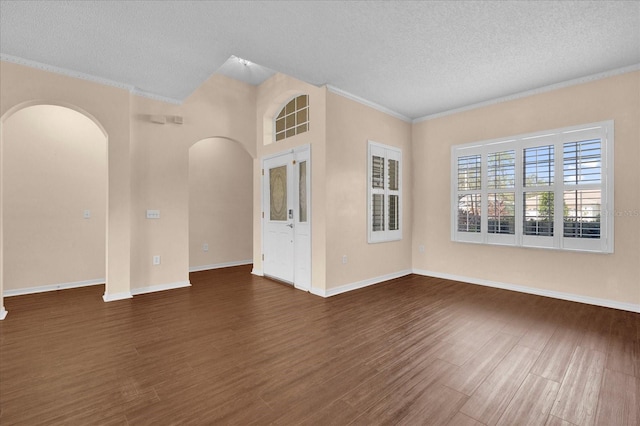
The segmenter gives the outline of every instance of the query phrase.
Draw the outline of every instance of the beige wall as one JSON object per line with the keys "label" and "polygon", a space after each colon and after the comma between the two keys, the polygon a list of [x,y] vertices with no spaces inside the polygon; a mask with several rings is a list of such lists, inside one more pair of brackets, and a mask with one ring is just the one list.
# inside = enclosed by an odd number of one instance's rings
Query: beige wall
{"label": "beige wall", "polygon": [[[147,289],[151,287],[186,283],[189,279],[189,148],[198,141],[212,137],[222,137],[230,139],[240,148],[251,154],[255,153],[255,109],[256,87],[217,75],[211,77],[181,105],[173,105],[141,97],[132,97],[132,163],[133,167],[132,184],[133,211],[132,218],[132,289]],[[183,124],[173,124],[170,119],[164,124],[152,123],[149,117],[154,115],[183,117]],[[243,244],[237,240],[226,241],[231,252],[242,250]],[[146,209],[160,209],[160,219],[146,219]],[[152,265],[152,259],[156,255],[161,256],[161,265]]]}
{"label": "beige wall", "polygon": [[[411,124],[333,93],[327,93],[327,108],[326,213],[327,247],[327,288],[330,289],[411,269],[412,213],[412,185]],[[372,244],[367,243],[367,160],[368,140],[400,148],[403,156],[402,167],[403,198],[402,209],[402,240]],[[342,258],[347,255],[347,264],[342,264]]]}
{"label": "beige wall", "polygon": [[[209,138],[198,142],[189,149],[189,267],[194,268],[233,263],[251,260],[252,252],[252,223],[253,199],[252,195],[253,175],[253,159],[237,142],[222,138]],[[204,243],[208,244],[208,252],[203,250]]]}
{"label": "beige wall", "polygon": [[[128,293],[130,286],[130,165],[130,119],[129,102],[130,94],[125,90],[93,83],[1,61],[0,66],[0,114],[2,126],[0,134],[4,134],[4,123],[17,111],[27,106],[41,104],[51,104],[65,106],[83,113],[97,124],[107,136],[108,174],[107,248],[108,258],[106,265],[107,292],[111,294]],[[0,303],[4,289],[4,271],[0,276]],[[4,170],[0,170],[0,178],[4,174]],[[0,206],[0,212],[4,212],[4,206]]]}
{"label": "beige wall", "polygon": [[[101,279],[105,277],[106,214],[106,179],[107,175],[106,138],[99,127],[84,115],[67,108],[48,105],[37,105],[20,110],[6,120],[3,127],[4,221],[5,290],[11,290],[73,282]],[[84,219],[84,212],[90,210],[90,219]]]}
{"label": "beige wall", "polygon": [[[640,305],[640,190],[640,175],[637,170],[640,159],[640,72],[635,72],[595,81],[429,120],[415,124],[413,130],[413,162],[421,166],[414,169],[414,236],[413,267],[421,270],[548,290],[633,304]],[[615,218],[615,253],[610,255],[453,243],[450,238],[450,149],[453,145],[600,121],[615,120],[615,210],[620,216]],[[415,248],[422,244],[426,247],[425,253],[419,253]]]}
{"label": "beige wall", "polygon": [[[3,62],[0,69],[2,136],[5,122],[19,109],[36,104],[63,105],[86,114],[107,136],[108,168],[107,241],[107,294],[118,296],[139,289],[187,282],[189,266],[189,154],[191,146],[202,139],[218,137],[233,141],[252,156],[253,255],[255,271],[261,270],[261,161],[263,157],[306,144],[311,145],[312,259],[312,288],[325,292],[348,285],[411,269],[526,286],[635,304],[640,303],[640,277],[638,216],[633,213],[640,211],[640,176],[636,170],[640,157],[640,73],[635,72],[421,122],[412,125],[318,87],[278,74],[257,87],[214,74],[180,106],[131,95],[128,91]],[[623,214],[616,218],[615,254],[601,255],[451,243],[450,238],[449,210],[450,196],[450,145],[610,119],[615,120],[616,211]],[[397,243],[366,244],[366,148],[368,139],[403,148],[403,240]],[[286,140],[265,145],[266,124],[288,99],[303,92],[310,96],[310,131]],[[184,124],[155,124],[149,120],[150,115],[182,116]],[[230,252],[246,250],[246,244],[232,239],[227,247]],[[145,219],[145,209],[160,209],[161,219]],[[154,254],[162,256],[162,265],[151,266]],[[10,288],[0,278],[0,307],[2,290]],[[3,180],[1,201],[7,192]],[[0,226],[3,241],[7,227]],[[348,264],[342,264],[342,256],[347,254]],[[533,264],[543,264],[546,268],[532,268]],[[0,277],[7,275],[6,263]],[[417,251],[424,244],[425,253]]]}
{"label": "beige wall", "polygon": [[[49,104],[66,106],[82,113],[96,123],[107,134],[108,157],[108,178],[107,255],[106,259],[107,297],[127,297],[130,291],[187,282],[189,266],[189,235],[188,192],[189,148],[198,141],[211,137],[226,137],[253,156],[256,149],[256,87],[221,76],[212,76],[180,106],[131,95],[128,91],[1,61],[1,114],[4,134],[4,123],[17,111],[29,105]],[[150,121],[150,115],[183,116],[183,124],[155,124]],[[156,220],[145,219],[145,209],[161,209],[161,218]],[[152,255],[161,255],[162,265],[152,266]],[[0,278],[0,304],[3,291],[8,288]],[[0,277],[5,277],[7,267],[4,263]]]}

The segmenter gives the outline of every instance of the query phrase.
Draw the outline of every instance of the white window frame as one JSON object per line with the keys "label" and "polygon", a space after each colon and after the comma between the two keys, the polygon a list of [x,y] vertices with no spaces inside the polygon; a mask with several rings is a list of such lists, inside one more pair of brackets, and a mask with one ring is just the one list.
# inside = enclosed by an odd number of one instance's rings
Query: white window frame
{"label": "white window frame", "polygon": [[[309,131],[310,129],[310,95],[304,93],[295,95],[289,98],[277,112],[272,121],[273,128],[272,135],[272,142],[280,142],[284,140]],[[306,96],[307,104],[303,107],[298,107],[297,102],[293,112],[287,114],[285,110],[287,106],[291,101],[296,100],[301,96]],[[277,129],[277,120],[290,116],[294,117],[295,124],[290,127],[286,127],[282,130],[278,132]],[[297,122],[297,115],[301,110],[306,110],[307,116],[306,121]],[[287,137],[287,132],[293,129],[295,134]],[[306,129],[299,131],[299,130],[304,125]],[[278,139],[279,134],[283,135],[282,139]],[[284,116],[279,118],[279,117],[284,111]]]}
{"label": "white window frame", "polygon": [[[367,175],[367,215],[368,243],[376,243],[401,240],[402,236],[403,197],[402,196],[402,153],[400,148],[386,145],[369,140],[367,160],[368,164]],[[384,197],[384,229],[373,231],[373,194],[382,194]],[[375,156],[384,158],[384,189],[372,188],[373,172],[373,157]],[[398,230],[389,230],[389,200],[393,195],[398,195]],[[388,160],[394,160],[398,161],[398,190],[393,190],[389,188],[389,164]]]}
{"label": "white window frame", "polygon": [[[579,251],[602,253],[614,253],[614,121],[605,121],[491,140],[451,146],[451,240],[457,242],[465,242]],[[497,191],[488,188],[487,161],[489,154],[511,150],[515,152],[515,234],[492,234],[488,232],[488,194]],[[458,158],[476,154],[481,156],[482,178],[481,193],[481,232],[458,231],[458,196],[472,191],[458,191]],[[601,190],[600,221],[600,238],[564,237],[564,192],[573,190]],[[600,183],[564,183],[564,164],[563,151],[565,143],[585,141],[591,139],[601,139],[601,156],[600,160],[601,176]],[[553,236],[525,235],[523,230],[524,222],[524,192],[547,191],[554,193]],[[524,149],[549,145],[554,146],[554,176],[552,184],[533,187],[525,187],[523,165]]]}

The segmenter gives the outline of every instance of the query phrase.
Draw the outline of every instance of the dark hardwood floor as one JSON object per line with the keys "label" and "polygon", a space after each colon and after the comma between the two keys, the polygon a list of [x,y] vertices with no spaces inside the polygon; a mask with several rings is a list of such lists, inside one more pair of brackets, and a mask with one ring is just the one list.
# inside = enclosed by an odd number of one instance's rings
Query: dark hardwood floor
{"label": "dark hardwood floor", "polygon": [[191,274],[192,287],[138,296],[129,300],[103,303],[103,286],[5,298],[8,317],[0,323],[0,425],[89,425],[190,424],[365,425],[390,424],[417,425],[640,425],[640,314],[621,311],[432,278],[409,276],[327,299],[323,299],[250,274],[250,266]]}

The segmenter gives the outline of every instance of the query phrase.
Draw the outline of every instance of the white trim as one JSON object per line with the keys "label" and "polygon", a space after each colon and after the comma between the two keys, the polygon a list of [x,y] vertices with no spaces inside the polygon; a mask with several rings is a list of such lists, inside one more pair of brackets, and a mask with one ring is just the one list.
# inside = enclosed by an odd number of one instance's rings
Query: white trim
{"label": "white trim", "polygon": [[311,287],[309,291],[311,294],[322,297],[326,297],[325,295],[325,291],[322,289]]}
{"label": "white trim", "polygon": [[0,320],[4,320],[6,317],[8,313],[8,311],[6,311],[4,307],[0,307]]}
{"label": "white trim", "polygon": [[[149,92],[144,91],[133,86],[130,91],[131,95],[143,97],[148,99],[155,100],[175,105],[181,105],[184,103],[181,100],[160,95]],[[173,122],[177,125],[178,123]]]}
{"label": "white trim", "polygon": [[89,286],[105,284],[105,280],[103,277],[99,279],[87,280],[81,281],[48,285],[17,289],[12,289],[6,290],[3,292],[4,297],[8,297],[31,294],[53,291],[69,289]]}
{"label": "white trim", "polygon": [[248,259],[246,260],[234,261],[208,265],[196,266],[189,268],[189,272],[197,272],[201,271],[217,269],[237,266],[248,265],[253,263],[253,259]]}
{"label": "white trim", "polygon": [[[507,245],[517,247],[543,248],[570,251],[582,251],[607,254],[614,253],[613,237],[614,233],[614,120],[605,121],[511,136],[504,138],[473,142],[451,146],[451,241],[474,243]],[[563,216],[567,191],[587,191],[599,190],[601,194],[600,235],[596,238],[588,238],[564,236],[565,223]],[[601,183],[565,183],[563,177],[563,167],[566,160],[563,153],[566,145],[592,139],[600,141]],[[555,213],[553,219],[556,230],[552,236],[528,235],[524,228],[527,218],[522,206],[522,200],[525,193],[542,192],[548,191],[555,194]],[[525,172],[523,164],[523,156],[527,149],[545,148],[550,145],[555,153],[551,163],[556,177],[555,181],[542,185],[527,185],[524,181]],[[511,235],[495,235],[488,232],[489,207],[488,194],[495,193],[511,193],[515,199],[514,212],[514,229]],[[488,184],[488,159],[490,154],[502,151],[514,151],[514,182],[512,188],[498,189],[489,189]],[[480,206],[481,225],[480,232],[469,232],[459,231],[458,216],[460,196],[479,195],[481,199]],[[481,188],[459,190],[459,160],[467,156],[478,157],[481,165]]]}
{"label": "white trim", "polygon": [[256,269],[255,266],[252,270],[251,274],[258,276],[264,276],[263,271],[260,269]]}
{"label": "white trim", "polygon": [[440,112],[413,119],[412,123],[416,123],[459,113],[483,107],[519,99],[569,87],[623,74],[640,70],[640,63],[629,66],[595,74],[566,81],[533,89],[498,98],[493,99]]}
{"label": "white trim", "polygon": [[354,101],[381,112],[401,120],[408,123],[412,123],[412,119],[404,115],[378,104],[355,95],[350,93],[331,85],[326,85],[329,92],[333,93]]}
{"label": "white trim", "polygon": [[414,274],[456,281],[519,292],[564,300],[599,306],[640,313],[640,304],[620,302],[608,299],[595,298],[576,294],[536,288],[475,278],[431,271],[418,269],[413,269]]}
{"label": "white trim", "polygon": [[2,53],[0,56],[0,60],[44,71],[66,76],[116,88],[126,90],[133,95],[139,96],[172,104],[181,105],[184,101],[147,92],[130,85],[118,82],[112,80],[83,73],[30,60]]}
{"label": "white trim", "polygon": [[401,271],[367,279],[360,281],[325,290],[312,287],[310,291],[312,294],[327,298],[332,296],[351,291],[366,287],[397,278],[409,275],[413,272],[411,269]]}
{"label": "white trim", "polygon": [[133,296],[155,292],[163,291],[187,287],[191,287],[190,281],[183,281],[179,282],[169,283],[157,285],[138,288],[131,289],[131,293]]}
{"label": "white trim", "polygon": [[129,299],[133,297],[131,293],[132,292],[122,292],[120,293],[109,294],[105,293],[102,298],[104,302],[109,302],[127,299]]}
{"label": "white trim", "polygon": [[[402,177],[403,169],[402,150],[398,147],[382,144],[368,139],[367,154],[367,241],[370,244],[402,240],[403,234],[403,223],[402,219],[403,213],[403,181]],[[384,208],[383,215],[383,229],[378,231],[373,231],[373,201],[374,195],[382,195]],[[383,178],[382,188],[372,188],[373,174],[373,156],[379,157],[383,159]],[[391,196],[397,196],[399,208],[398,229],[390,230],[389,215]],[[394,190],[390,189],[389,174],[389,160],[395,160],[398,164],[398,189]]]}

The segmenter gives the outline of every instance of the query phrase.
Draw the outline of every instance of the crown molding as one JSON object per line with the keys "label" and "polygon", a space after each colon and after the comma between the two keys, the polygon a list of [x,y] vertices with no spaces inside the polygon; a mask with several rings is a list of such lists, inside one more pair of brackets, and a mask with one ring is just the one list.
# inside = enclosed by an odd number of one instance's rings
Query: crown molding
{"label": "crown molding", "polygon": [[413,120],[412,123],[417,123],[428,120],[442,117],[454,114],[479,108],[531,96],[580,84],[598,80],[623,74],[640,70],[640,63],[629,66],[591,75],[570,80],[510,95],[445,111],[424,116]]}
{"label": "crown molding", "polygon": [[44,71],[66,76],[112,87],[125,90],[134,95],[143,97],[168,103],[180,105],[183,101],[143,91],[133,86],[100,77],[42,63],[2,53],[0,56],[0,60]]}
{"label": "crown molding", "polygon": [[387,108],[383,106],[367,100],[338,88],[334,86],[327,84],[326,86],[329,92],[339,95],[346,98],[357,102],[374,109],[399,119],[406,122],[411,123],[412,119],[408,117]]}
{"label": "crown molding", "polygon": [[184,102],[177,99],[163,96],[148,92],[139,89],[134,87],[129,91],[133,95],[138,96],[154,100],[172,104],[176,105],[180,105]]}

